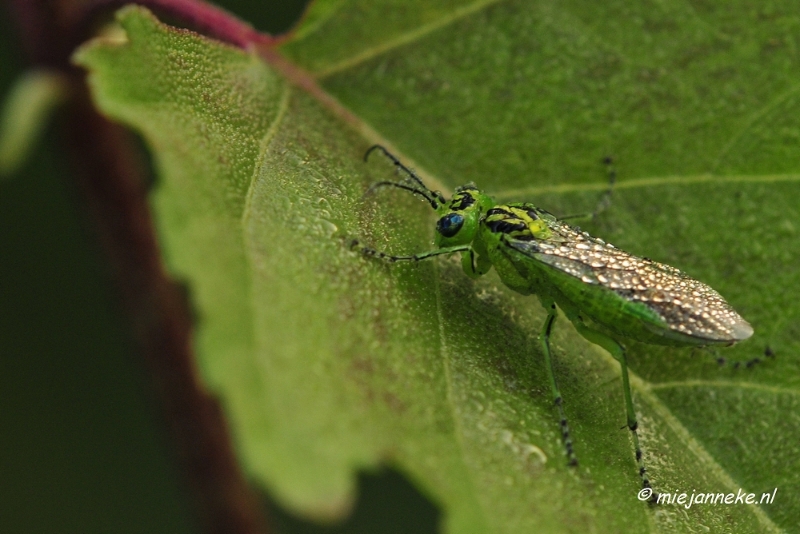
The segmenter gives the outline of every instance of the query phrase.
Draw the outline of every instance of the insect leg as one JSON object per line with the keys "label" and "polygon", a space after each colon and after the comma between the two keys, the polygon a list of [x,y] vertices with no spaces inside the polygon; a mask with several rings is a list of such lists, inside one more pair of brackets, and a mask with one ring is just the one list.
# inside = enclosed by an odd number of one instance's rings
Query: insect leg
{"label": "insect leg", "polygon": [[[644,462],[637,431],[638,424],[631,394],[625,349],[621,344],[612,338],[585,325],[580,315],[573,310],[565,309],[565,312],[581,335],[589,341],[600,346],[609,352],[620,364],[627,418],[627,425],[633,437],[636,458],[643,488],[650,488],[651,485]],[[649,500],[654,501],[658,495],[654,492]]]}
{"label": "insect leg", "polygon": [[486,255],[481,255],[471,248],[467,253],[462,255],[462,267],[464,271],[470,278],[475,279],[479,278],[489,272],[492,266]]}
{"label": "insect leg", "polygon": [[601,196],[594,210],[590,215],[591,219],[593,219],[608,208],[611,203],[611,198],[616,182],[617,172],[616,174],[616,169],[613,164],[613,159],[609,156],[605,156],[602,161],[605,165],[608,179],[608,184],[607,188]]}
{"label": "insect leg", "polygon": [[[709,349],[720,367],[726,366],[735,370],[741,367],[748,369],[750,369],[764,361],[764,359],[760,357],[756,357],[745,361],[740,361],[730,360],[724,357],[718,356],[716,352],[711,349]],[[774,353],[768,345],[764,352],[764,358],[774,358]]]}
{"label": "insect leg", "polygon": [[551,300],[541,299],[543,304],[549,312],[540,334],[540,341],[542,350],[544,357],[554,401],[554,403],[558,410],[563,443],[565,448],[569,466],[577,466],[578,462],[573,449],[573,444],[571,439],[568,425],[563,406],[563,401],[556,380],[553,368],[549,340],[553,325],[557,317],[557,309],[555,303]]}
{"label": "insect leg", "polygon": [[606,170],[608,178],[608,184],[606,189],[601,196],[594,210],[589,213],[578,214],[560,217],[560,220],[579,219],[585,219],[592,220],[609,207],[611,203],[611,198],[616,182],[616,170],[613,164],[613,160],[610,156],[606,156],[602,161],[606,166]]}
{"label": "insect leg", "polygon": [[391,255],[373,248],[368,247],[360,243],[357,239],[352,239],[349,245],[351,250],[357,250],[366,256],[378,258],[391,263],[402,261],[411,261],[416,262],[441,255],[463,252],[470,250],[470,245],[461,245],[442,248],[422,253],[410,255]]}

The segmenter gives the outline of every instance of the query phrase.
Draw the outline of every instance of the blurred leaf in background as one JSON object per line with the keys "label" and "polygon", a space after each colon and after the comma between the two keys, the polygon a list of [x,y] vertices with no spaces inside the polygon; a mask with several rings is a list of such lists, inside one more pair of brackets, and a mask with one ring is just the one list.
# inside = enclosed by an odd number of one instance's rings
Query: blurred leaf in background
{"label": "blurred leaf in background", "polygon": [[[0,530],[7,533],[52,532],[195,532],[193,518],[159,428],[155,424],[143,372],[117,309],[108,274],[92,244],[77,203],[57,134],[49,127],[34,157],[17,174],[0,181],[0,237],[3,252],[0,264],[0,408]],[[20,53],[9,40],[14,34],[5,16],[0,18],[1,92],[5,95],[13,76],[21,71]]]}

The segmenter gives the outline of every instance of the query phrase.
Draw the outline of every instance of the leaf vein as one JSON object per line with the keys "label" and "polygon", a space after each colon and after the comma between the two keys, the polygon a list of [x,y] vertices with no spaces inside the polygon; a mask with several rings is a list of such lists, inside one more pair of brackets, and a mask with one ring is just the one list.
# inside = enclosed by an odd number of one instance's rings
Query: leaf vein
{"label": "leaf vein", "polygon": [[502,0],[479,0],[471,4],[455,9],[447,16],[420,26],[408,32],[370,48],[366,49],[351,57],[333,64],[315,73],[317,79],[323,79],[337,73],[351,68],[389,51],[413,42],[435,31]]}
{"label": "leaf vein", "polygon": [[699,388],[703,387],[712,388],[733,388],[744,389],[767,392],[773,394],[777,394],[800,395],[800,390],[790,389],[792,388],[779,387],[756,383],[747,382],[718,381],[693,379],[688,380],[674,381],[648,385],[650,390],[655,390],[685,388]]}
{"label": "leaf vein", "polygon": [[[778,174],[757,176],[749,175],[724,176],[709,174],[686,176],[649,177],[618,182],[614,185],[615,190],[628,189],[666,185],[679,185],[684,186],[702,183],[769,183],[791,181],[800,181],[800,174]],[[493,192],[494,197],[500,199],[519,198],[525,196],[532,196],[548,193],[565,193],[587,191],[604,191],[608,186],[607,182],[598,183],[564,184],[537,186]]]}
{"label": "leaf vein", "polygon": [[291,93],[291,88],[288,84],[284,84],[284,89],[279,102],[277,112],[273,121],[267,129],[259,144],[259,152],[253,167],[251,178],[246,197],[241,219],[243,226],[249,218],[251,208],[251,202],[257,178],[267,152],[268,146],[277,133],[281,123],[288,110]]}
{"label": "leaf vein", "polygon": [[800,84],[797,84],[782,94],[777,96],[761,108],[753,113],[746,120],[742,128],[730,138],[728,142],[721,150],[711,167],[712,172],[717,170],[727,156],[739,142],[743,138],[745,134],[752,130],[775,109],[787,101],[800,90]]}

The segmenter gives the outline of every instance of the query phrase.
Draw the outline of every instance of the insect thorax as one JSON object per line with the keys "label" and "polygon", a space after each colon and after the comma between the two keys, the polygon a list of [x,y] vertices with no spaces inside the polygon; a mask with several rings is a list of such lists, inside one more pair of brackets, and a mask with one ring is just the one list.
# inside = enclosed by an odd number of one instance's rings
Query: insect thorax
{"label": "insect thorax", "polygon": [[484,227],[489,231],[496,234],[504,234],[513,239],[525,241],[536,239],[544,240],[551,237],[552,233],[543,217],[552,217],[546,212],[530,204],[512,204],[510,205],[500,205],[488,210],[483,222]]}

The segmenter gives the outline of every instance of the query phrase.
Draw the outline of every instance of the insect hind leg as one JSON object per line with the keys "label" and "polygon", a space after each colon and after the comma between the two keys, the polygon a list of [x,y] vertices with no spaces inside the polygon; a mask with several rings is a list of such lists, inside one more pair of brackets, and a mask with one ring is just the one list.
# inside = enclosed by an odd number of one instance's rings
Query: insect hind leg
{"label": "insect hind leg", "polygon": [[751,369],[759,364],[764,363],[766,359],[770,359],[776,356],[770,347],[766,346],[763,357],[757,357],[742,361],[743,360],[732,360],[718,355],[716,349],[712,347],[702,347],[702,350],[710,354],[714,359],[720,368],[724,367],[736,370],[742,368]]}

